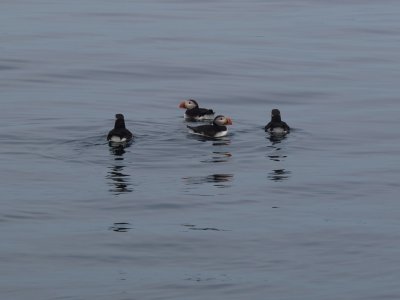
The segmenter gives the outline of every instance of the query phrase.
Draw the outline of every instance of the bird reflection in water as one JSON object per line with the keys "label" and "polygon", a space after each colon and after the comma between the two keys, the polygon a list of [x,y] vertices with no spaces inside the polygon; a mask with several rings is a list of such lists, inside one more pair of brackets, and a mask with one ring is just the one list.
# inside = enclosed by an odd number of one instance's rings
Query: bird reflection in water
{"label": "bird reflection in water", "polygon": [[267,155],[270,160],[275,161],[280,161],[287,157],[287,156],[281,153],[282,148],[278,145],[285,139],[286,139],[286,135],[279,135],[269,134],[267,137],[267,138],[271,143],[272,144],[267,147],[273,150]]}
{"label": "bird reflection in water", "polygon": [[211,174],[213,175],[203,176],[192,176],[184,177],[182,178],[184,182],[188,185],[197,185],[202,184],[211,183],[216,187],[221,188],[225,188],[230,186],[228,183],[232,181],[234,176],[233,174]]}
{"label": "bird reflection in water", "polygon": [[280,161],[287,157],[287,156],[280,153],[278,152],[282,149],[277,147],[273,149],[276,151],[275,152],[271,154],[268,155],[268,157],[270,160],[279,162]]}
{"label": "bird reflection in water", "polygon": [[204,162],[210,162],[217,163],[228,162],[228,161],[232,155],[230,152],[224,151],[214,151],[213,150],[211,159],[203,161]]}
{"label": "bird reflection in water", "polygon": [[228,139],[221,139],[217,140],[213,142],[213,146],[226,146],[230,145],[231,141]]}
{"label": "bird reflection in water", "polygon": [[273,145],[281,143],[281,142],[287,138],[287,134],[270,134],[272,133],[268,134],[267,138],[272,144]]}
{"label": "bird reflection in water", "polygon": [[116,157],[115,160],[123,160],[123,154],[126,153],[125,148],[124,146],[120,145],[118,146],[110,146],[110,153],[114,155]]}
{"label": "bird reflection in water", "polygon": [[233,156],[232,155],[229,151],[225,151],[224,147],[229,146],[231,142],[229,138],[228,137],[216,138],[212,138],[199,135],[192,135],[194,134],[188,136],[192,139],[193,139],[197,140],[201,142],[212,142],[212,146],[219,147],[221,147],[220,150],[211,152],[211,158],[201,160],[201,162],[206,163],[217,163],[228,162],[229,158]]}
{"label": "bird reflection in water", "polygon": [[133,228],[129,226],[132,224],[125,222],[117,222],[112,225],[114,226],[110,226],[109,229],[115,232],[128,232],[128,231]]}
{"label": "bird reflection in water", "polygon": [[[271,143],[272,144],[267,147],[272,150],[267,156],[270,160],[277,163],[279,162],[283,162],[287,156],[282,153],[282,146],[280,145],[287,137],[287,135],[273,134],[269,134],[268,133],[267,138]],[[270,172],[268,174],[268,179],[269,179],[276,182],[279,181],[283,181],[289,179],[291,172],[288,170],[280,166],[279,168],[274,169]]]}
{"label": "bird reflection in water", "polygon": [[201,161],[201,162],[210,163],[221,163],[228,162],[232,155],[229,151],[225,151],[225,147],[230,145],[230,140],[226,139],[227,140],[216,140],[211,144],[215,147],[222,147],[217,151],[215,150],[211,152],[211,158],[206,159]]}
{"label": "bird reflection in water", "polygon": [[[228,162],[233,155],[228,151],[226,151],[229,146],[231,142],[229,138],[225,137],[221,138],[212,138],[201,136],[194,137],[199,141],[206,142],[212,141],[211,157],[200,161],[203,163],[221,163]],[[229,182],[231,182],[234,176],[233,174],[219,173],[206,176],[190,176],[182,178],[186,185],[191,186],[202,184],[212,183],[215,187],[222,188],[230,187]]]}
{"label": "bird reflection in water", "polygon": [[289,177],[291,172],[284,169],[276,169],[269,173],[269,174],[268,178],[273,181],[280,181],[287,180]]}
{"label": "bird reflection in water", "polygon": [[128,179],[129,179],[130,175],[124,173],[125,166],[123,163],[124,157],[123,159],[123,154],[126,152],[124,146],[117,146],[115,147],[110,147],[110,152],[115,156],[115,160],[116,164],[110,167],[106,177],[109,181],[110,189],[108,190],[116,195],[132,192],[131,184]]}

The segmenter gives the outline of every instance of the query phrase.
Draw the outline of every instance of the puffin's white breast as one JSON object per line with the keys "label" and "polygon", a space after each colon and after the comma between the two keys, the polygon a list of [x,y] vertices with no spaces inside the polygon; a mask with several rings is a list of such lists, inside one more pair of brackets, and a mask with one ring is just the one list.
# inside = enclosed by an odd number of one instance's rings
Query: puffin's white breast
{"label": "puffin's white breast", "polygon": [[221,131],[217,133],[213,136],[211,136],[201,133],[195,132],[191,129],[189,129],[189,133],[202,136],[209,137],[213,137],[217,138],[226,136],[228,132],[228,130],[224,131]]}
{"label": "puffin's white breast", "polygon": [[222,137],[227,135],[228,131],[229,130],[224,130],[226,131],[221,131],[217,133],[216,134],[214,137]]}
{"label": "puffin's white breast", "polygon": [[127,141],[127,139],[125,137],[121,139],[119,136],[112,136],[110,140],[111,142],[118,143],[122,143]]}
{"label": "puffin's white breast", "polygon": [[287,132],[284,128],[280,127],[276,127],[271,130],[269,130],[270,133],[279,134],[286,134]]}

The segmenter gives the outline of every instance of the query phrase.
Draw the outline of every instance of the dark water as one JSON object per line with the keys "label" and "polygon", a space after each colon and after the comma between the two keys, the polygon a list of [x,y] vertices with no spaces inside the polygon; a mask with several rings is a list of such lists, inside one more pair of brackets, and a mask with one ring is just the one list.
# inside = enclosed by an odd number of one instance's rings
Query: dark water
{"label": "dark water", "polygon": [[[117,1],[51,1],[5,0],[0,4],[0,136],[1,140],[0,299],[129,299],[400,299],[400,203],[398,198],[400,134],[399,130],[400,60],[400,3],[396,1],[323,1],[311,0],[255,1],[165,1],[161,0]],[[188,135],[178,103],[188,97],[232,118],[234,123],[228,136],[218,141],[209,141]],[[105,142],[105,135],[113,125],[114,113],[125,113],[128,127],[136,134],[136,141],[124,151],[112,151]],[[272,108],[281,108],[283,119],[295,129],[283,140],[270,140],[263,131]]]}

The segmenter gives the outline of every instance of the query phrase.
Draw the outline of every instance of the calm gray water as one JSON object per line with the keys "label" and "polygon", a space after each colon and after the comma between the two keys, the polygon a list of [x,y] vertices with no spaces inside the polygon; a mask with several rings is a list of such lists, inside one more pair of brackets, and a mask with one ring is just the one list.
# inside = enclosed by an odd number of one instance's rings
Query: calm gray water
{"label": "calm gray water", "polygon": [[[400,202],[398,198],[400,163],[399,101],[400,89],[400,1],[258,0],[243,1],[97,0],[62,1],[3,0],[0,5],[0,136],[1,142],[0,299],[101,299],[181,299],[187,300],[224,299],[337,300],[400,299]],[[228,136],[218,141],[209,141],[188,135],[178,102],[189,97],[196,99],[204,106],[231,117],[234,123]],[[105,135],[113,126],[115,113],[124,113],[129,127],[137,137],[126,151],[112,151],[105,142]],[[284,120],[295,130],[282,141],[270,140],[263,130],[272,108],[280,108]]]}

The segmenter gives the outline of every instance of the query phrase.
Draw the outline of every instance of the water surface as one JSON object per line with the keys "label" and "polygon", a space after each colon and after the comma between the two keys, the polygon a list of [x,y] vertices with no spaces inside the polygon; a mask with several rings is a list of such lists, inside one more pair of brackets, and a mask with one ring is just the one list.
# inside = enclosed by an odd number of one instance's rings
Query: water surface
{"label": "water surface", "polygon": [[[255,1],[107,1],[22,1],[3,1],[0,12],[0,97],[1,179],[0,250],[1,268],[0,293],[3,299],[311,299],[399,299],[400,247],[398,198],[400,134],[397,128],[399,112],[400,4],[395,1],[321,1],[313,0]],[[219,140],[207,140],[188,134],[178,103],[189,96],[204,106],[231,117],[234,123],[228,136]],[[127,125],[137,137],[129,148],[116,150],[108,147],[104,137],[112,127],[115,113],[124,113]],[[272,108],[280,108],[283,119],[294,129],[286,138],[277,140],[266,135],[263,130]]]}

